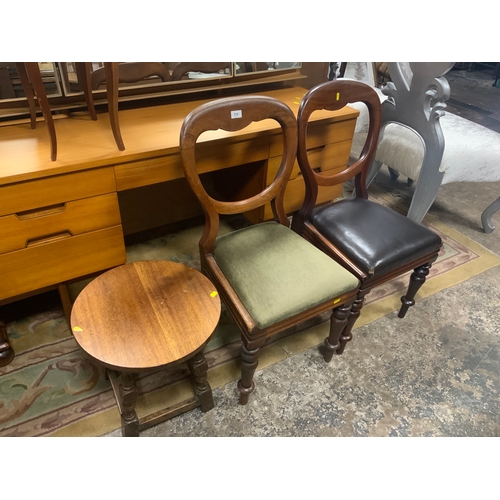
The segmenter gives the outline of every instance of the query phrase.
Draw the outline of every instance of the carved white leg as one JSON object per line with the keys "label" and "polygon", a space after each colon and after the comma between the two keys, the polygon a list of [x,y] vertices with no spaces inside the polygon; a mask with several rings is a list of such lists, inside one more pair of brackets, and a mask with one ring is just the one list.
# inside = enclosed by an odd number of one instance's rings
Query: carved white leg
{"label": "carved white leg", "polygon": [[371,165],[367,175],[367,178],[366,183],[367,187],[371,184],[380,170],[383,164],[379,161],[374,160]]}
{"label": "carved white leg", "polygon": [[483,227],[484,233],[488,234],[492,233],[495,228],[492,222],[492,215],[500,209],[500,197],[486,208],[481,215],[481,219]]}
{"label": "carved white leg", "polygon": [[409,218],[419,223],[420,223],[432,205],[438,193],[444,174],[436,168],[426,168],[423,164],[415,189],[407,216]]}

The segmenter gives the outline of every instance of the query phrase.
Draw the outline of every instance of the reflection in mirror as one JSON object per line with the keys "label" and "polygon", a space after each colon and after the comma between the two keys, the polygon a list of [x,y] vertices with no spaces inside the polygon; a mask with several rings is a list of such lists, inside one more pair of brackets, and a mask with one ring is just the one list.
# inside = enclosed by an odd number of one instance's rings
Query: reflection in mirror
{"label": "reflection in mirror", "polygon": [[[26,89],[27,82],[22,80],[23,73],[20,74],[17,63],[11,62],[0,62],[0,99],[10,101],[26,99]],[[56,67],[54,63],[50,62],[38,62],[47,97],[60,97],[62,94]]]}
{"label": "reflection in mirror", "polygon": [[[232,77],[231,63],[201,63],[163,62],[124,62],[119,64],[119,80],[120,88],[132,88],[149,87],[171,82],[189,80]],[[64,90],[66,95],[80,94],[83,90],[79,84],[78,74],[83,63],[65,62],[60,64]],[[92,91],[105,91],[104,62],[92,62],[90,76]]]}
{"label": "reflection in mirror", "polygon": [[235,75],[239,75],[251,73],[258,73],[273,70],[278,70],[297,69],[301,67],[301,62],[235,62]]}

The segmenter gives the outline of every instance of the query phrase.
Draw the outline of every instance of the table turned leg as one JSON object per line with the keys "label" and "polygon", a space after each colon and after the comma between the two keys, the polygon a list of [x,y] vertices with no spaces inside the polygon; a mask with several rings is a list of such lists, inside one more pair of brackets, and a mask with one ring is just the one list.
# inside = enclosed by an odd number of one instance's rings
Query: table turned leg
{"label": "table turned leg", "polygon": [[134,374],[125,372],[120,375],[112,371],[108,370],[108,375],[114,391],[121,416],[122,428],[122,435],[125,437],[139,437],[139,420],[135,408],[138,396],[138,392],[136,387]]}
{"label": "table turned leg", "polygon": [[195,386],[195,391],[200,403],[200,407],[203,412],[211,410],[214,406],[212,391],[207,379],[207,375],[208,365],[204,356],[203,352],[200,352],[187,362],[189,368],[193,377]]}
{"label": "table turned leg", "polygon": [[14,356],[14,352],[10,344],[5,323],[0,318],[0,367],[6,366],[13,360]]}

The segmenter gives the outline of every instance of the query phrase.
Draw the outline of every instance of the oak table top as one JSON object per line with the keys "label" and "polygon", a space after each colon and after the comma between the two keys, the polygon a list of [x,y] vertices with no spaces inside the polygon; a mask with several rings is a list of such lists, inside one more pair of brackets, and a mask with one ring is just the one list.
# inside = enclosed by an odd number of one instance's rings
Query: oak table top
{"label": "oak table top", "polygon": [[183,264],[167,261],[141,261],[117,267],[101,275],[88,284],[75,301],[71,316],[72,331],[78,344],[90,355],[108,368],[124,371],[135,372],[178,363],[187,360],[204,347],[218,323],[221,308],[220,299],[213,284],[200,272]]}

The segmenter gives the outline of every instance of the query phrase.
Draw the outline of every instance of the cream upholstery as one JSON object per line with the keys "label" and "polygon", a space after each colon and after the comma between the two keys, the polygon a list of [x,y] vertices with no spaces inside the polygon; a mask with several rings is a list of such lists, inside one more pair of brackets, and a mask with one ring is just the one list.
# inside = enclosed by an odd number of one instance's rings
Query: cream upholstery
{"label": "cream upholstery", "polygon": [[[444,111],[439,121],[444,141],[444,151],[439,165],[426,164],[426,168],[435,169],[437,174],[431,180],[438,185],[420,186],[420,195],[424,190],[433,194],[426,199],[420,198],[416,190],[408,216],[420,222],[434,200],[440,185],[455,182],[493,182],[500,181],[500,134],[464,118]],[[425,149],[424,143],[420,136],[413,130],[392,120],[393,121],[383,124],[375,159],[372,167],[371,180],[383,164],[415,181],[419,180],[424,159]],[[366,135],[367,110],[359,107],[360,112],[353,142],[353,156],[359,155]],[[500,198],[484,210],[482,219],[484,232],[490,233],[494,228],[491,222],[491,214],[500,208]],[[388,98],[381,90],[377,89],[382,103]],[[399,64],[401,68],[407,68],[406,63],[389,63],[389,67]],[[416,108],[419,104],[415,100],[415,113],[423,111]],[[397,115],[397,110],[392,116]],[[396,99],[396,111],[398,103]]]}

